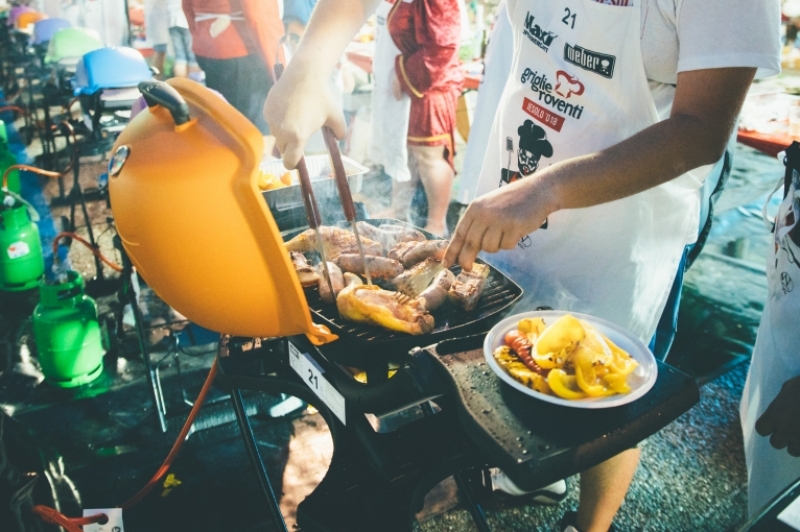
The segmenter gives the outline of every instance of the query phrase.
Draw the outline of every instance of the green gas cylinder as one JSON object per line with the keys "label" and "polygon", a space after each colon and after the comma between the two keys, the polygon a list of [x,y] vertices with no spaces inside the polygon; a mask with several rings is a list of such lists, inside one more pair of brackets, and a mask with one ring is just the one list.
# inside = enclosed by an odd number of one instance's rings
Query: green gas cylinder
{"label": "green gas cylinder", "polygon": [[[8,167],[17,164],[16,158],[11,150],[7,141],[6,132],[4,123],[0,120],[0,177],[4,174]],[[18,170],[15,169],[10,172],[8,178],[8,189],[20,195],[21,189],[20,174]]]}
{"label": "green gas cylinder", "polygon": [[33,330],[40,363],[46,381],[57,387],[70,388],[86,384],[93,381],[102,373],[104,351],[101,331],[98,321],[96,304],[93,299],[84,294],[84,279],[76,272],[68,271],[65,280],[56,284],[44,283],[40,286],[40,301],[33,313]]}
{"label": "green gas cylinder", "polygon": [[30,219],[27,207],[23,204],[18,204],[0,211],[0,290],[16,292],[36,288],[44,272],[44,262],[38,228]]}

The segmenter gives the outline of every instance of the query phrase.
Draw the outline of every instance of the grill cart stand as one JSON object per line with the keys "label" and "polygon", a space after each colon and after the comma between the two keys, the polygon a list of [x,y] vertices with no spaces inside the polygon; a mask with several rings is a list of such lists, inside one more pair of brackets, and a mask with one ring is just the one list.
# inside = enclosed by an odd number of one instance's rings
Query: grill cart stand
{"label": "grill cart stand", "polygon": [[[659,363],[657,383],[644,397],[627,405],[609,409],[589,411],[545,403],[519,393],[499,381],[484,363],[481,335],[441,342],[406,355],[406,362],[393,378],[373,386],[355,384],[348,372],[328,359],[323,349],[314,348],[304,337],[266,340],[223,337],[218,355],[221,382],[236,394],[243,389],[295,395],[317,406],[331,429],[334,445],[333,461],[324,479],[298,508],[298,525],[306,532],[410,531],[414,513],[421,510],[425,494],[441,480],[473,468],[500,467],[523,489],[532,490],[587,469],[637,444],[673,421],[698,401],[699,393],[695,380],[665,364]],[[345,426],[289,366],[290,350],[308,356],[344,400]],[[377,433],[363,414],[380,415],[416,404],[428,405],[433,399],[442,411],[411,422],[390,433]],[[249,451],[275,517],[280,513],[257,452]],[[480,530],[490,530],[468,486],[456,480]],[[236,412],[249,450],[254,445],[252,432],[241,407]]]}

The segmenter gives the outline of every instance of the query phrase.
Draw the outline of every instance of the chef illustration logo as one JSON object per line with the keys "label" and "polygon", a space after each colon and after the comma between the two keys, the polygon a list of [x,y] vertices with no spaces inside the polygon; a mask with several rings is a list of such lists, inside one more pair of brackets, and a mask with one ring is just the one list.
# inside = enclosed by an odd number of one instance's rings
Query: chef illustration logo
{"label": "chef illustration logo", "polygon": [[529,12],[527,12],[524,25],[524,33],[527,38],[546,53],[548,51],[549,47],[557,36],[557,35],[550,31],[543,30],[539,25],[534,23],[535,17]]}
{"label": "chef illustration logo", "polygon": [[567,62],[586,70],[600,75],[609,79],[613,77],[613,73],[616,60],[615,56],[592,51],[581,47],[577,45],[572,46],[566,42],[564,50],[564,58]]}
{"label": "chef illustration logo", "polygon": [[519,142],[517,152],[518,171],[511,171],[511,154],[513,150],[513,141],[509,136],[507,140],[506,149],[509,155],[508,168],[502,168],[500,186],[512,183],[535,172],[538,168],[541,157],[550,157],[554,154],[552,146],[546,137],[546,133],[543,128],[537,125],[531,120],[527,120],[518,128]]}
{"label": "chef illustration logo", "polygon": [[585,107],[575,102],[566,101],[575,96],[580,96],[585,92],[585,88],[578,78],[564,71],[557,71],[555,76],[556,80],[555,87],[546,74],[526,68],[520,77],[521,83],[528,85],[536,95],[535,99],[524,98],[522,107],[523,111],[544,125],[560,133],[567,116],[580,120]]}
{"label": "chef illustration logo", "polygon": [[787,272],[782,272],[780,277],[781,279],[781,283],[784,294],[787,294],[793,291],[794,288],[793,281]]}

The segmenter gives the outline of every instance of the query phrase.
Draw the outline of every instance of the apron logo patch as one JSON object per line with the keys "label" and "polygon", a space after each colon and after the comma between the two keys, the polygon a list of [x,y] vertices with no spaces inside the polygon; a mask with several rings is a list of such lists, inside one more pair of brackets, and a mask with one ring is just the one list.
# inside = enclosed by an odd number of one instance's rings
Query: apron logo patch
{"label": "apron logo patch", "polygon": [[543,124],[558,132],[561,131],[565,118],[564,117],[550,111],[543,107],[538,105],[529,99],[528,98],[524,98],[522,107],[525,112]]}
{"label": "apron logo patch", "polygon": [[565,120],[564,116],[552,112],[541,105],[541,103],[572,118],[580,120],[584,107],[580,105],[566,102],[572,95],[579,96],[584,93],[585,87],[578,79],[563,71],[557,71],[556,76],[556,84],[554,88],[547,75],[525,68],[519,80],[524,84],[529,84],[532,91],[537,94],[537,103],[530,99],[524,97],[523,110],[538,121],[556,131],[560,132]]}
{"label": "apron logo patch", "polygon": [[528,12],[527,13],[524,26],[525,28],[523,32],[528,39],[545,52],[549,51],[549,47],[557,36],[557,35],[550,31],[543,30],[539,25],[534,23],[535,17]]}
{"label": "apron logo patch", "polygon": [[794,288],[793,281],[787,272],[782,272],[780,277],[781,279],[781,283],[784,294],[787,294],[793,291]]}
{"label": "apron logo patch", "polygon": [[564,50],[564,58],[567,62],[577,66],[583,69],[600,75],[606,78],[612,78],[616,59],[616,57],[611,55],[595,52],[581,47],[577,45],[572,46],[566,42]]}
{"label": "apron logo patch", "polygon": [[506,149],[508,153],[508,167],[501,170],[501,178],[499,186],[512,183],[535,172],[538,168],[541,157],[550,158],[553,154],[553,149],[543,128],[535,124],[530,120],[525,120],[523,124],[518,128],[519,140],[517,152],[518,171],[511,171],[511,161],[513,150],[513,140],[509,136],[507,140]]}

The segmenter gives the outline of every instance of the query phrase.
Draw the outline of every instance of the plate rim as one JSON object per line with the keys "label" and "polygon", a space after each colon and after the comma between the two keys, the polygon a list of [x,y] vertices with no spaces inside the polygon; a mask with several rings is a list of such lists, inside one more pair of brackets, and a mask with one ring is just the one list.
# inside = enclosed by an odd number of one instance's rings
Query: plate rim
{"label": "plate rim", "polygon": [[[613,408],[631,403],[639,399],[652,389],[658,377],[658,366],[654,355],[640,339],[619,325],[602,318],[579,312],[556,310],[538,310],[524,312],[508,316],[499,322],[486,334],[483,344],[484,357],[487,363],[499,379],[516,390],[538,400],[566,407],[586,409],[594,409]],[[561,316],[568,314],[580,319],[612,329],[624,336],[639,347],[648,357],[652,363],[652,371],[643,385],[628,394],[618,394],[610,397],[570,400],[532,390],[516,380],[504,370],[500,366],[494,358],[490,340],[500,331],[508,327],[514,322],[529,317],[548,317]]]}

